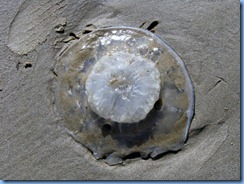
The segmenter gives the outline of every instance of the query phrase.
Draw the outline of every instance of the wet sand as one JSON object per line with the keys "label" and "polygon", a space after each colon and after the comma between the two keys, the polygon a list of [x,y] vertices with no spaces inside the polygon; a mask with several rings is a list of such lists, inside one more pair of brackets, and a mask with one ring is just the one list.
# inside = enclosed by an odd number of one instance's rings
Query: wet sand
{"label": "wet sand", "polygon": [[[1,26],[0,59],[0,123],[1,127],[0,150],[0,175],[2,180],[35,180],[154,180],[240,180],[240,2],[231,0],[217,1],[166,0],[140,1],[120,0],[108,1],[53,1],[49,2],[41,1],[2,1],[0,11]],[[65,39],[69,37],[70,33],[76,33],[84,29],[87,25],[92,24],[97,27],[110,26],[127,26],[147,28],[154,21],[159,22],[153,29],[156,35],[165,40],[170,46],[174,48],[185,63],[194,85],[195,91],[195,115],[190,130],[189,138],[182,150],[176,153],[168,153],[156,160],[136,158],[125,160],[124,165],[108,166],[103,160],[97,161],[87,149],[75,141],[65,133],[62,119],[56,111],[53,102],[53,79],[56,77],[52,70],[55,60],[55,56],[65,44]]]}

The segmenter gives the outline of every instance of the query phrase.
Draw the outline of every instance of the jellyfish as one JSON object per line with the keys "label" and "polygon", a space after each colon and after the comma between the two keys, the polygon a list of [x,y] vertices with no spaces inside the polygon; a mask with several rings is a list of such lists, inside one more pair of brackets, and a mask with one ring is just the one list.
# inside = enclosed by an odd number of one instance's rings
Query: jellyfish
{"label": "jellyfish", "polygon": [[94,30],[93,32],[84,35],[58,54],[55,66],[55,71],[58,77],[55,83],[55,104],[59,113],[62,117],[66,128],[71,136],[78,142],[90,150],[96,159],[104,159],[108,165],[122,164],[126,156],[136,153],[142,158],[156,158],[166,152],[180,150],[185,144],[194,111],[194,92],[191,80],[184,63],[172,48],[164,41],[149,31],[137,28],[127,27],[108,27]]}

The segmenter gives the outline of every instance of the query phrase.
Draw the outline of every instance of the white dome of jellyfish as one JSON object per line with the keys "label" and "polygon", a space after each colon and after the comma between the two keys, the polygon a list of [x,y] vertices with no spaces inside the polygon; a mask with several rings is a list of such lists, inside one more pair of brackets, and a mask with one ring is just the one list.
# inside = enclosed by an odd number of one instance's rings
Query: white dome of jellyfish
{"label": "white dome of jellyfish", "polygon": [[55,98],[57,109],[62,116],[67,130],[74,139],[90,150],[96,159],[105,159],[105,162],[109,165],[121,164],[127,156],[135,153],[143,158],[156,158],[168,151],[177,151],[182,148],[187,138],[188,132],[193,115],[194,107],[194,90],[189,76],[183,62],[177,54],[162,40],[149,31],[141,29],[128,27],[112,27],[99,29],[84,35],[58,55],[58,60],[55,66],[55,70],[57,77],[55,92]]}

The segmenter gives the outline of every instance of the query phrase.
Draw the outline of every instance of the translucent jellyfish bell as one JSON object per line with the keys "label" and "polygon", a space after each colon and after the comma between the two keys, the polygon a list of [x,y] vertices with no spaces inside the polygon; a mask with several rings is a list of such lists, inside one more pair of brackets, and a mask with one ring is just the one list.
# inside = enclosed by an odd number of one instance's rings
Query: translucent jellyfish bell
{"label": "translucent jellyfish bell", "polygon": [[112,54],[103,56],[94,66],[86,81],[86,93],[90,107],[95,112],[101,117],[120,123],[127,123],[138,122],[146,117],[146,116],[153,107],[155,102],[158,101],[160,89],[160,75],[154,63],[140,56],[141,55],[136,56],[123,51],[119,51]]}
{"label": "translucent jellyfish bell", "polygon": [[150,32],[142,29],[127,27],[112,27],[110,28],[98,29],[82,37],[58,55],[58,61],[55,67],[58,77],[55,94],[57,108],[63,117],[68,131],[73,137],[77,141],[89,149],[97,159],[104,158],[109,165],[115,165],[123,162],[123,158],[128,155],[135,152],[140,153],[141,157],[155,157],[170,150],[180,150],[186,140],[193,113],[194,101],[194,93],[191,81],[183,62],[175,52],[163,41]]}

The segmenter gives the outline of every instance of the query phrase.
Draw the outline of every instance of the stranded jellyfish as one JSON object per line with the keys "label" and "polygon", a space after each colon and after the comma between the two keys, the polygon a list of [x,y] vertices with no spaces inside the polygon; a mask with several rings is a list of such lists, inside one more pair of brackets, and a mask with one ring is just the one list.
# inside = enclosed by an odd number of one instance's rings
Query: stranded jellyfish
{"label": "stranded jellyfish", "polygon": [[168,151],[176,151],[182,148],[186,140],[193,114],[194,100],[194,93],[191,81],[184,64],[180,58],[167,44],[152,33],[142,29],[126,27],[111,27],[96,30],[88,34],[83,35],[81,38],[59,53],[55,69],[57,76],[55,95],[57,108],[63,118],[66,128],[75,140],[90,150],[96,159],[105,159],[105,162],[110,165],[115,165],[123,162],[123,158],[134,153],[144,158],[154,158]]}

